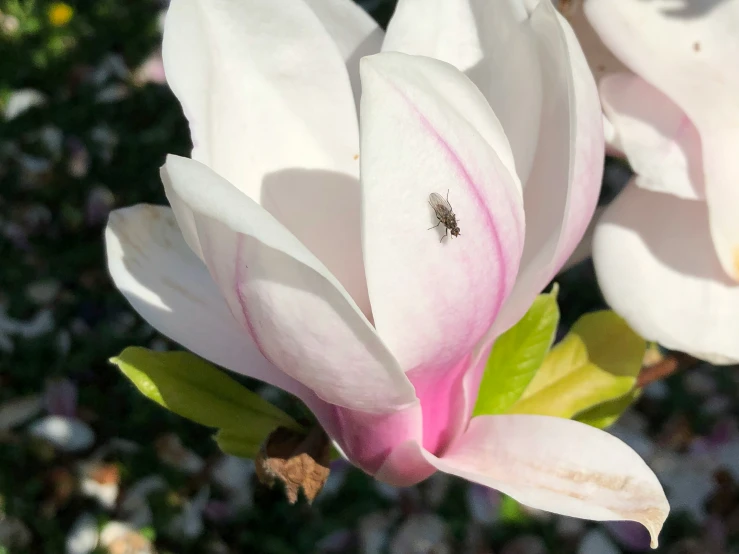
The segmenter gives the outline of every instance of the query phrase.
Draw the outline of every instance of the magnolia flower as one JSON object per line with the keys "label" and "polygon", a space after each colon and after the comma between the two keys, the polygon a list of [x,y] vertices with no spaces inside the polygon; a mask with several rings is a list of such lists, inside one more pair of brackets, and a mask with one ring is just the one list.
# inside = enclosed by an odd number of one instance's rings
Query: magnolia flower
{"label": "magnolia flower", "polygon": [[[402,0],[386,35],[350,0],[172,0],[166,22],[163,51],[167,79],[188,117],[194,145],[191,159],[169,156],[161,173],[171,208],[141,205],[113,212],[106,232],[109,267],[116,284],[140,314],[163,333],[202,357],[295,394],[310,408],[346,457],[362,470],[391,485],[410,486],[440,470],[498,489],[532,507],[595,520],[628,519],[643,522],[656,537],[669,508],[656,477],[631,449],[609,434],[569,420],[527,415],[471,417],[485,363],[495,337],[516,322],[574,249],[590,219],[597,199],[603,159],[602,124],[596,89],[573,33],[548,0],[487,2]],[[448,194],[462,234],[442,241],[428,200],[430,192]]]}
{"label": "magnolia flower", "polygon": [[627,158],[636,174],[623,192],[607,209],[594,230],[593,255],[599,283],[609,304],[646,338],[720,364],[739,360],[739,235],[739,159],[734,151],[739,143],[739,69],[735,61],[739,45],[739,4],[736,0],[679,2],[663,0],[584,0],[583,9],[568,13],[595,74],[601,77],[599,86],[609,145]]}

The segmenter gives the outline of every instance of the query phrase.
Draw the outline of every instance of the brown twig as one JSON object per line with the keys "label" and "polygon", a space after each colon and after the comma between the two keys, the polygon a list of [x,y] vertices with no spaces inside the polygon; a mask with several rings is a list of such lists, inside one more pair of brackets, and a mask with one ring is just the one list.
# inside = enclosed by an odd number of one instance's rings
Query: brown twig
{"label": "brown twig", "polygon": [[677,372],[693,366],[700,361],[692,356],[679,352],[673,352],[668,354],[660,361],[648,366],[643,367],[637,379],[637,386],[642,388],[654,382],[665,378]]}

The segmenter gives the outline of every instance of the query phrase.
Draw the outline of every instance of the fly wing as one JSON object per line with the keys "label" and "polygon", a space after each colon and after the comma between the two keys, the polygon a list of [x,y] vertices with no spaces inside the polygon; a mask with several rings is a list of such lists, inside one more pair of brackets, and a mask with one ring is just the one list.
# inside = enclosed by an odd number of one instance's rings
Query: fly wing
{"label": "fly wing", "polygon": [[436,214],[441,216],[452,213],[451,205],[449,203],[444,197],[439,194],[434,192],[429,195],[429,202]]}

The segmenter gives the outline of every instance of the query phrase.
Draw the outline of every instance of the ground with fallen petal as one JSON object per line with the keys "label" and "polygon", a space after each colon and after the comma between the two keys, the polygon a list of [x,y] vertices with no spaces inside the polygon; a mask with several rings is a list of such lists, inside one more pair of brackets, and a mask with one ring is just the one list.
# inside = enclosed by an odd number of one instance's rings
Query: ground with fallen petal
{"label": "ground with fallen petal", "polygon": [[[167,153],[188,154],[188,133],[178,105],[163,83],[158,50],[162,3],[151,0],[129,3],[101,0],[79,12],[67,5],[19,0],[6,3],[0,16],[0,399],[0,553],[258,553],[329,552],[393,553],[614,554],[646,551],[649,537],[636,524],[597,524],[530,511],[496,492],[440,474],[409,490],[381,485],[341,462],[333,462],[327,486],[310,507],[304,499],[290,506],[280,493],[258,486],[252,463],[220,454],[209,430],[172,415],[138,394],[107,360],[130,344],[165,350],[174,346],[137,318],[111,283],[105,269],[101,231],[110,208],[142,202],[165,203],[157,171]],[[710,554],[739,551],[739,433],[736,422],[739,368],[701,365],[648,386],[639,402],[611,429],[649,461],[666,487],[673,511],[662,535],[660,552]],[[559,278],[563,333],[582,313],[604,306],[587,261]],[[301,416],[301,408],[284,395],[253,382],[241,380],[293,415]],[[382,24],[393,10],[391,1],[364,2]],[[607,168],[608,183],[624,182],[625,168],[614,161]],[[613,186],[605,188],[602,201],[613,198]]]}

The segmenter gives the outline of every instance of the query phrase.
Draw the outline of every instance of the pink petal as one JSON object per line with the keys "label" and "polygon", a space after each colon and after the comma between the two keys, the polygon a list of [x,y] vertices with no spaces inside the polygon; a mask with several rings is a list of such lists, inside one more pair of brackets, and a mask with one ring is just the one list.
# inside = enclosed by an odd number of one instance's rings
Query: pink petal
{"label": "pink petal", "polygon": [[631,183],[606,210],[596,228],[593,245],[593,257],[599,284],[607,301],[615,311],[622,315],[636,332],[669,348],[690,352],[702,358],[739,360],[739,287],[724,274],[711,244],[707,208],[704,202],[682,200],[674,196],[642,190]]}
{"label": "pink petal", "polygon": [[537,45],[541,62],[543,97],[539,138],[532,174],[524,186],[524,200],[527,224],[526,242],[517,283],[496,324],[496,332],[502,332],[518,321],[528,309],[536,296],[564,264],[581,239],[593,214],[597,202],[603,168],[604,148],[602,116],[596,87],[584,56],[571,28],[548,1],[530,1],[529,5],[537,5],[530,16],[529,22],[538,40]]}
{"label": "pink petal", "polygon": [[411,486],[424,480],[436,472],[437,468],[425,458],[427,454],[417,441],[409,440],[397,446],[387,457],[384,463],[375,474],[375,478],[385,483],[395,486]]}
{"label": "pink petal", "polygon": [[697,131],[687,116],[669,98],[637,76],[627,73],[605,76],[599,85],[604,112],[614,127],[620,147],[637,175],[636,185],[658,192],[664,192],[688,199],[703,199],[704,190],[701,142]]}
{"label": "pink petal", "polygon": [[525,182],[531,170],[536,147],[543,94],[537,39],[528,21],[528,14],[521,0],[400,0],[390,23],[382,51],[395,51],[432,57],[449,63],[466,73],[485,96],[499,119],[511,146],[518,175]]}
{"label": "pink petal", "polygon": [[[360,206],[357,114],[346,64],[357,66],[355,61],[344,59],[352,42],[362,38],[361,34],[337,45],[330,35],[339,32],[332,17],[354,22],[345,31],[357,27],[357,8],[338,7],[335,14],[326,2],[320,4],[320,18],[305,0],[172,0],[167,15],[162,52],[169,84],[178,98],[189,121],[194,147],[191,157],[206,164],[268,210],[330,268],[367,316],[370,312],[361,255]],[[359,23],[359,33],[367,33],[368,22]]]}
{"label": "pink petal", "polygon": [[[512,156],[501,127],[481,94],[464,75],[442,61],[395,53],[384,53],[363,59],[361,70],[363,89],[361,109],[362,127],[362,169],[364,252],[375,327],[406,372],[429,372],[433,381],[460,364],[491,325],[515,279],[523,238],[523,217],[519,184],[511,172]],[[450,203],[459,220],[461,236],[442,239],[444,227],[428,230],[438,222],[428,201],[430,193],[448,194]]]}
{"label": "pink petal", "polygon": [[310,396],[309,391],[276,368],[263,357],[249,336],[232,316],[218,288],[205,266],[186,245],[170,208],[147,205],[138,205],[133,207],[117,210],[111,214],[105,236],[109,271],[116,286],[141,316],[160,332],[200,356],[228,369],[269,383],[299,396]]}
{"label": "pink petal", "polygon": [[334,415],[335,427],[332,436],[338,443],[346,457],[356,465],[371,475],[376,473],[397,446],[407,441],[420,442],[425,423],[421,412],[420,405],[416,403],[408,408],[387,414],[373,414],[340,408],[335,408]]}
{"label": "pink petal", "polygon": [[311,389],[326,402],[355,410],[386,414],[411,406],[417,402],[413,388],[396,361],[351,298],[332,274],[300,241],[261,207],[206,166],[190,159],[169,156],[163,171],[173,193],[192,210],[200,244],[209,269],[226,300],[233,315],[255,342],[263,355],[284,372]]}
{"label": "pink petal", "polygon": [[443,372],[431,372],[422,367],[408,372],[407,376],[413,385],[420,402],[423,415],[423,435],[422,446],[430,452],[440,455],[457,436],[463,431],[469,420],[477,395],[477,390],[468,398],[463,385],[465,375],[476,368],[469,367],[473,356],[469,354],[453,367],[446,368]]}
{"label": "pink petal", "polygon": [[466,433],[457,440],[443,457],[437,458],[425,452],[419,452],[428,462],[440,470],[496,489],[531,507],[569,516],[599,521],[610,520],[631,520],[640,522],[651,531],[653,548],[657,546],[657,536],[669,511],[667,500],[655,475],[632,449],[614,437],[602,431],[574,421],[544,416],[513,415],[509,416],[480,416],[472,420]]}
{"label": "pink petal", "polygon": [[586,15],[607,46],[631,69],[670,98],[686,113],[699,132],[703,148],[706,194],[709,206],[711,231],[715,247],[724,270],[733,280],[739,280],[739,220],[736,216],[736,207],[739,203],[739,166],[735,153],[739,137],[739,67],[736,62],[736,54],[739,49],[739,2],[715,2],[694,7],[692,2],[682,9],[677,5],[671,8],[659,2],[645,2],[641,0],[588,0],[585,5]]}
{"label": "pink petal", "polygon": [[195,256],[185,243],[177,227],[173,213],[168,208],[141,205],[116,211],[112,214],[106,233],[106,241],[109,269],[116,285],[142,317],[161,332],[195,353],[219,365],[276,386],[301,398],[332,437],[338,442],[354,463],[368,471],[373,471],[396,443],[411,439],[420,440],[421,434],[419,405],[399,413],[397,417],[386,417],[340,409],[321,400],[311,391],[266,360],[247,332],[232,315],[220,291],[202,261]]}

